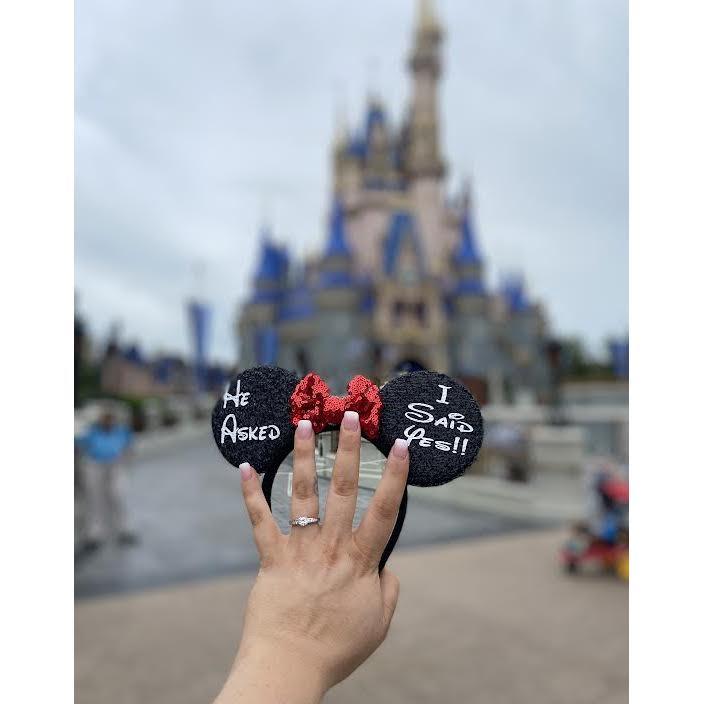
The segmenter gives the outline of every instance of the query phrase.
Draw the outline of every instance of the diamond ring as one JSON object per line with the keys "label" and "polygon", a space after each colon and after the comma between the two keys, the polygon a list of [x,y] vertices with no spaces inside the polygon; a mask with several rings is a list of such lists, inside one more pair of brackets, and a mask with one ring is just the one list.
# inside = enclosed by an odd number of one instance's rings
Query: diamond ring
{"label": "diamond ring", "polygon": [[309,525],[319,523],[319,517],[313,517],[301,516],[294,519],[289,520],[289,525],[294,526],[305,527]]}

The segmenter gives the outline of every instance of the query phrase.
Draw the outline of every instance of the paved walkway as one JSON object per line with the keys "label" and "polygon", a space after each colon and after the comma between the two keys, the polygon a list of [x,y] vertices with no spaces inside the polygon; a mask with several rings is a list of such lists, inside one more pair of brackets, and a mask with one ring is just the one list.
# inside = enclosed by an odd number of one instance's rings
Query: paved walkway
{"label": "paved walkway", "polygon": [[[78,598],[150,588],[254,570],[258,563],[240,492],[238,473],[219,454],[206,429],[198,435],[176,436],[156,448],[139,450],[137,460],[130,471],[128,504],[141,541],[138,546],[124,549],[110,544],[100,552],[78,560],[75,577],[75,593]],[[524,520],[505,518],[482,511],[466,511],[424,500],[415,494],[409,500],[409,509],[398,548],[525,529],[533,524]],[[275,483],[273,498],[274,513],[283,526],[288,516],[287,479],[285,465]],[[372,494],[371,490],[361,490],[357,513],[363,512]],[[324,503],[327,481],[320,479],[321,497]]]}
{"label": "paved walkway", "polygon": [[[327,695],[329,704],[358,704],[362,701],[396,704],[441,702],[445,704],[625,704],[627,700],[628,587],[611,577],[569,577],[560,573],[555,556],[563,535],[560,531],[521,533],[400,551],[389,562],[401,579],[401,598],[388,640],[367,664]],[[230,665],[239,635],[241,615],[253,577],[243,575],[76,602],[75,618],[76,704],[208,704],[218,691]]]}

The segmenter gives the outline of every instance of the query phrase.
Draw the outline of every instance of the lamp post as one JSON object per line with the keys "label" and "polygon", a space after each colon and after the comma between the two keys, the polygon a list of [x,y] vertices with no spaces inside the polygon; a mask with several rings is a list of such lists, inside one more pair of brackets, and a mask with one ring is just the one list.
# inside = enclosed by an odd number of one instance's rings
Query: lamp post
{"label": "lamp post", "polygon": [[546,346],[546,354],[549,371],[549,404],[551,411],[551,425],[564,425],[566,422],[562,410],[562,403],[561,388],[563,367],[562,358],[562,344],[556,340],[550,340]]}

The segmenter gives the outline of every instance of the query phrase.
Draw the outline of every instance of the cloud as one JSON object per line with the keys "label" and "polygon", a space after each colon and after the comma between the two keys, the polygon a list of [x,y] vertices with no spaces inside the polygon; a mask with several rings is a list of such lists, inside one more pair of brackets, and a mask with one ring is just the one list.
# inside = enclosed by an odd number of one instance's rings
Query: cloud
{"label": "cloud", "polygon": [[[329,152],[335,103],[343,100],[357,118],[370,85],[387,99],[392,115],[400,117],[410,86],[405,67],[413,18],[410,3],[400,1],[261,3],[79,0],[76,10],[76,283],[82,307],[96,333],[103,334],[113,319],[123,320],[125,337],[142,340],[149,349],[188,350],[183,301],[196,291],[215,303],[213,350],[221,360],[234,359],[233,317],[236,305],[246,296],[258,248],[258,228],[265,213],[298,255],[320,245],[329,195]],[[627,5],[625,0],[532,0],[438,2],[447,33],[442,101],[443,141],[454,185],[467,172],[474,179],[480,240],[493,281],[502,269],[521,266],[532,292],[545,302],[557,331],[582,334],[594,346],[606,335],[627,329]],[[205,266],[205,281],[193,274],[197,262]]]}

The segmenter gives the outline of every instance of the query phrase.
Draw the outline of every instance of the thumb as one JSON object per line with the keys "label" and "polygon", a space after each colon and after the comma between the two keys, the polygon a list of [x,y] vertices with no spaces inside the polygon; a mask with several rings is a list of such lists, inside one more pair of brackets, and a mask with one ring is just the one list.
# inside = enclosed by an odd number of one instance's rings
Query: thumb
{"label": "thumb", "polygon": [[384,613],[383,618],[384,622],[385,632],[387,632],[393,617],[399,596],[400,584],[398,577],[393,573],[389,569],[385,568],[380,575],[380,581]]}

